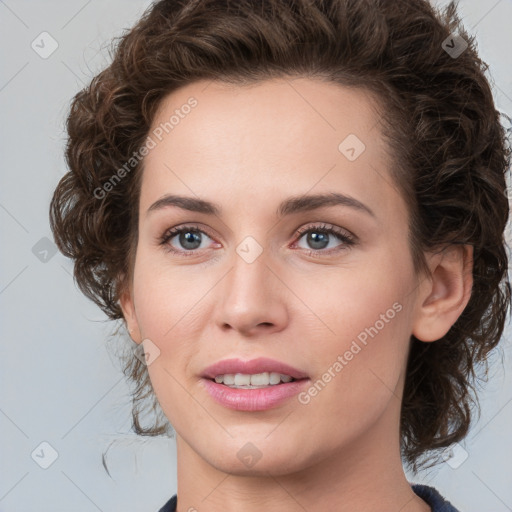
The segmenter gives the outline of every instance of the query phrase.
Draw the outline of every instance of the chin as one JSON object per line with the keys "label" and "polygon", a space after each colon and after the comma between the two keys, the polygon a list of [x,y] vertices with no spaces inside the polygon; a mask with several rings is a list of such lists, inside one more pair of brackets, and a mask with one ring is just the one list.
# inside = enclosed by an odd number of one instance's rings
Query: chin
{"label": "chin", "polygon": [[[304,469],[309,465],[307,460],[304,459],[304,452],[298,447],[288,450],[282,450],[282,446],[274,446],[267,441],[265,446],[261,447],[262,443],[258,444],[247,441],[241,443],[235,442],[236,447],[219,447],[216,453],[204,453],[202,457],[218,470],[229,474],[243,476],[267,476],[270,474],[274,476],[284,475],[297,472]],[[299,459],[298,455],[300,452],[302,456]]]}

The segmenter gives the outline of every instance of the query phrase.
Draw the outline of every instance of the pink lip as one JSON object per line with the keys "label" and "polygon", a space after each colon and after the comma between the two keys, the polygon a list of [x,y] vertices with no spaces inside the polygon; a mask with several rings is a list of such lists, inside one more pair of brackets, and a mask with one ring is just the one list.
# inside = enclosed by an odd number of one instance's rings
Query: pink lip
{"label": "pink lip", "polygon": [[267,358],[262,357],[248,361],[244,361],[236,358],[221,360],[205,369],[201,376],[208,379],[214,379],[217,375],[243,373],[244,374],[256,374],[266,372],[274,372],[288,375],[296,379],[303,379],[309,377],[305,373],[297,369],[279,361]]}
{"label": "pink lip", "polygon": [[[212,398],[225,407],[242,411],[259,411],[276,407],[289,398],[299,393],[309,381],[308,376],[303,372],[282,362],[266,358],[258,358],[250,361],[245,361],[238,359],[228,359],[220,361],[206,368],[202,375],[202,381],[206,389]],[[288,375],[297,380],[257,389],[236,389],[217,383],[213,380],[217,375],[243,373],[248,374],[256,374],[265,372],[274,372]]]}
{"label": "pink lip", "polygon": [[298,394],[309,382],[308,378],[279,384],[257,389],[238,389],[229,387],[203,377],[201,381],[212,398],[220,404],[228,408],[243,411],[260,411],[276,407],[289,398]]}

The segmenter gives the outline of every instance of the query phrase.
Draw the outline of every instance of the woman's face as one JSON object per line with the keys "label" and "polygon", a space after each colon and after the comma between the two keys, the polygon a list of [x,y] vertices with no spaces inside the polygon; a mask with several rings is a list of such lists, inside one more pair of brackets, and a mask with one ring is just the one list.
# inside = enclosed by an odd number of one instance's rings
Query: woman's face
{"label": "woman's face", "polygon": [[[400,406],[409,339],[413,330],[419,279],[414,273],[408,241],[408,212],[390,173],[391,162],[381,135],[378,115],[365,92],[309,79],[269,80],[250,87],[236,87],[216,82],[199,81],[170,94],[161,105],[149,134],[141,187],[139,233],[131,297],[122,302],[125,315],[150,354],[148,370],[158,400],[182,442],[208,464],[224,472],[283,474],[305,468],[331,456],[354,456],[384,441],[397,449]],[[208,366],[227,359],[247,361],[265,357],[298,369],[306,378],[256,390],[234,389],[203,377]],[[190,210],[162,200],[167,194],[216,204],[217,214]],[[307,198],[336,193],[339,202]],[[166,236],[171,228],[183,228],[183,233]],[[267,367],[246,368],[251,375]]]}

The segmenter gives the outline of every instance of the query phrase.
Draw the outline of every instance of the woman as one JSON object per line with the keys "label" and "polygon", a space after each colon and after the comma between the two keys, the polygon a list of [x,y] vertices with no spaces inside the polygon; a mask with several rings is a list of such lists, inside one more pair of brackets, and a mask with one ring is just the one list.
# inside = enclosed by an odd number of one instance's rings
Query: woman
{"label": "woman", "polygon": [[[472,415],[475,369],[499,343],[510,301],[504,231],[508,216],[505,174],[510,164],[510,152],[474,42],[461,25],[453,4],[440,14],[425,0],[386,2],[378,0],[303,0],[189,1],[163,0],[152,5],[137,24],[119,40],[112,63],[75,97],[68,119],[67,173],[58,185],[51,204],[51,225],[60,251],[75,260],[75,275],[80,288],[112,319],[123,319],[136,346],[125,371],[134,382],[133,427],[141,436],[176,432],[178,491],[160,511],[301,510],[457,511],[434,487],[407,482],[402,463],[416,470],[439,460],[467,435]],[[158,408],[167,416],[146,427],[138,420],[145,407]]]}

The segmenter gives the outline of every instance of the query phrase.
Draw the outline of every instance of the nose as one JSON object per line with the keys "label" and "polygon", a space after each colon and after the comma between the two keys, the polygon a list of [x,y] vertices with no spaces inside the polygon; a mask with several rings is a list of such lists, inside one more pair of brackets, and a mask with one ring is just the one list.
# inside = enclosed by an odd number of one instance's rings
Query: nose
{"label": "nose", "polygon": [[234,264],[217,291],[218,297],[215,315],[216,324],[224,331],[233,330],[245,336],[254,336],[260,333],[266,335],[283,330],[288,322],[288,313],[287,302],[290,292],[276,271],[268,261],[264,251],[254,261],[249,262],[237,254],[234,257]]}

